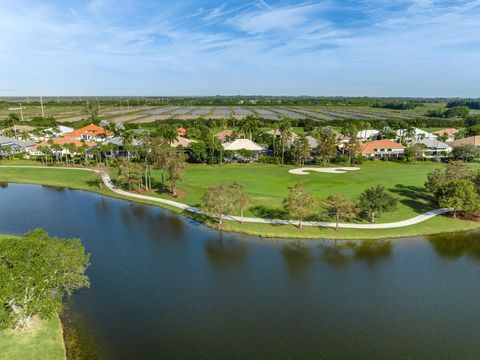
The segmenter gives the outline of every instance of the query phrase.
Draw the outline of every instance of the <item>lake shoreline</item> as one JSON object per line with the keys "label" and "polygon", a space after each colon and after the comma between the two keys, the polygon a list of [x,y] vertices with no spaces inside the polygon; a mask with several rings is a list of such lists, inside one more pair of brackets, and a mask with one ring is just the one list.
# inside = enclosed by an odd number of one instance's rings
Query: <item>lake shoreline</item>
{"label": "lake shoreline", "polygon": [[[26,179],[7,179],[7,183],[34,185],[62,188],[78,191],[85,191],[101,195],[142,204],[157,206],[195,221],[207,227],[221,232],[234,233],[268,239],[278,238],[304,240],[322,239],[329,240],[377,240],[401,238],[416,236],[436,235],[461,232],[466,232],[480,228],[480,223],[449,218],[440,215],[418,224],[398,228],[384,229],[341,229],[337,231],[333,228],[319,227],[305,227],[301,229],[293,225],[258,224],[254,223],[241,223],[237,221],[227,219],[220,228],[214,220],[202,214],[198,214],[167,205],[162,203],[124,196],[114,192],[104,186],[96,188],[90,185],[82,186],[61,182],[53,184],[45,180],[33,181]],[[456,222],[453,226],[445,227],[444,220]],[[88,168],[83,168],[85,172],[94,170]],[[430,226],[431,222],[436,224]]]}

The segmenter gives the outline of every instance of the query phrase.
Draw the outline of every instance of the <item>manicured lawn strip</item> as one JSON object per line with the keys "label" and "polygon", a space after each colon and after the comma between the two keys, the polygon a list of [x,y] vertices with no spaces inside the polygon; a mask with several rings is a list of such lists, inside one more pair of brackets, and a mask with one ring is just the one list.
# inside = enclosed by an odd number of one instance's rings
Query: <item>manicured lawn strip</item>
{"label": "manicured lawn strip", "polygon": [[[276,226],[265,224],[242,224],[228,220],[222,229],[226,231],[232,231],[257,236],[287,238],[320,238],[343,239],[376,239],[392,237],[400,237],[469,230],[480,227],[479,223],[457,219],[453,219],[446,216],[440,216],[416,225],[394,229],[365,230],[361,229],[342,229],[338,231],[328,228],[305,227],[304,229],[299,229],[293,226]],[[132,201],[131,198],[121,196],[110,191],[104,187],[100,189],[96,183],[92,182],[93,177],[91,173],[79,170],[72,170],[0,168],[0,182],[10,182],[36,184],[67,187],[67,188],[91,191],[104,195]],[[177,208],[148,201],[133,200],[139,202],[163,207],[197,220],[211,227],[216,227],[215,223],[203,216],[184,212]],[[204,171],[210,167],[204,166],[188,166],[187,175],[191,170]],[[437,165],[425,162],[423,171],[427,173]],[[213,175],[210,183],[222,182]],[[224,166],[220,166],[215,168],[218,173],[223,171]],[[392,220],[395,221],[407,219],[409,216]],[[374,167],[381,162],[376,162],[368,165]],[[164,194],[155,194],[159,196],[172,199]],[[411,166],[390,163],[394,166]],[[290,175],[296,179],[309,177],[302,177]],[[186,197],[178,200],[186,203]],[[343,176],[334,174],[318,174],[323,175]],[[115,176],[116,170],[112,169],[111,173]],[[203,186],[209,186],[206,180]],[[420,179],[419,183],[423,184],[424,180]],[[414,211],[412,216],[419,215]],[[196,184],[191,184],[193,190]],[[383,219],[388,218],[385,213]],[[243,165],[234,165],[239,168]],[[284,170],[289,167],[279,168]],[[234,180],[229,176],[228,180]],[[417,167],[420,165],[411,165]]]}
{"label": "manicured lawn strip", "polygon": [[[6,360],[19,359],[26,360],[30,359],[35,360],[61,360],[65,359],[65,349],[63,339],[61,322],[57,315],[53,319],[45,320],[41,320],[35,319],[33,329],[25,332],[19,332],[12,330],[6,330],[0,331],[0,360]],[[0,241],[7,238],[11,238],[14,236],[0,234]]]}
{"label": "manicured lawn strip", "polygon": [[223,230],[236,232],[254,236],[259,236],[267,238],[287,238],[310,239],[327,239],[350,240],[367,240],[408,237],[424,235],[472,230],[480,227],[479,223],[442,216],[438,216],[422,223],[402,228],[384,229],[341,229],[337,231],[333,228],[325,228],[305,227],[301,229],[293,226],[276,226],[265,224],[242,224],[230,221],[224,223]]}

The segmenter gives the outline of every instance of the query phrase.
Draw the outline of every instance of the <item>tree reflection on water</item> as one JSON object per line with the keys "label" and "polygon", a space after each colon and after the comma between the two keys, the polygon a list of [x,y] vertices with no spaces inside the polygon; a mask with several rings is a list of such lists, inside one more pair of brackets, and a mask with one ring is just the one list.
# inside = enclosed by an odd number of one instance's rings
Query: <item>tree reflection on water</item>
{"label": "tree reflection on water", "polygon": [[427,236],[427,239],[435,252],[439,257],[450,260],[455,260],[463,257],[467,257],[476,261],[480,261],[480,232],[477,231],[471,232],[448,234]]}
{"label": "tree reflection on water", "polygon": [[219,236],[215,236],[215,238],[209,239],[205,242],[204,249],[208,259],[211,264],[217,267],[222,267],[244,263],[247,257],[247,245],[242,241],[237,241],[229,239],[225,239],[221,233]]}
{"label": "tree reflection on water", "polygon": [[[371,266],[378,262],[386,259],[391,256],[393,248],[392,242],[388,240],[349,241],[334,241],[326,240],[321,242],[318,246],[312,246],[300,241],[288,243],[282,247],[282,255],[288,268],[292,271],[298,272],[303,271],[313,264],[316,258],[333,267],[342,268],[347,266],[354,262],[365,262]],[[320,252],[317,256],[318,251]]]}

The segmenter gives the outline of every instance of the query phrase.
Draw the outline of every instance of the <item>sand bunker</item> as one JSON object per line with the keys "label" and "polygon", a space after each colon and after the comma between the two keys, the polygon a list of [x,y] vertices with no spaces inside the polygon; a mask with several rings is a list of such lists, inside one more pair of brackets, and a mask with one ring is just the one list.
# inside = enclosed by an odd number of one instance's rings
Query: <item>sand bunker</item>
{"label": "sand bunker", "polygon": [[356,171],[361,169],[357,167],[349,167],[327,168],[317,168],[303,167],[305,168],[300,168],[289,170],[289,173],[297,175],[309,175],[311,171],[316,172],[325,173],[342,174],[347,172],[348,171]]}

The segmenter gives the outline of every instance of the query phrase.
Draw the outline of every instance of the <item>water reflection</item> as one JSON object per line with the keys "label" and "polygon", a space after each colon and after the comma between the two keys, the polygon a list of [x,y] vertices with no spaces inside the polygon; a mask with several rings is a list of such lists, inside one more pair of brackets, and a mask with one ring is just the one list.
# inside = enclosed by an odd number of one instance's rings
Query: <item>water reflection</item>
{"label": "water reflection", "polygon": [[298,275],[304,273],[312,264],[314,259],[311,253],[310,248],[306,246],[300,241],[295,241],[297,242],[289,243],[283,246],[282,251],[282,255],[289,270],[294,274]]}
{"label": "water reflection", "polygon": [[349,264],[351,260],[351,256],[348,250],[348,244],[343,242],[338,243],[333,241],[323,241],[319,246],[321,252],[320,257],[321,261],[326,263],[330,266],[340,268],[345,267]]}
{"label": "water reflection", "polygon": [[391,256],[392,252],[393,246],[391,241],[381,241],[378,240],[374,241],[367,241],[353,242],[349,243],[348,247],[353,251],[354,259],[364,261],[372,265]]}
{"label": "water reflection", "polygon": [[8,186],[8,182],[0,182],[0,188],[7,188]]}
{"label": "water reflection", "polygon": [[216,267],[225,267],[233,265],[239,265],[244,263],[247,257],[247,248],[245,243],[229,239],[225,239],[223,235],[221,234],[206,240],[204,246],[204,250],[207,258],[210,264]]}
{"label": "water reflection", "polygon": [[297,276],[307,274],[307,270],[318,261],[334,268],[346,268],[351,264],[361,262],[367,263],[369,265],[374,265],[390,257],[393,251],[393,245],[391,241],[384,240],[364,241],[335,241],[325,240],[319,243],[313,243],[299,241],[289,242],[282,246],[281,253],[284,261],[291,274]]}
{"label": "water reflection", "polygon": [[427,238],[433,249],[437,255],[443,258],[451,260],[459,259],[465,256],[476,261],[480,261],[480,232],[466,232],[464,233],[446,234],[442,235],[428,236]]}

